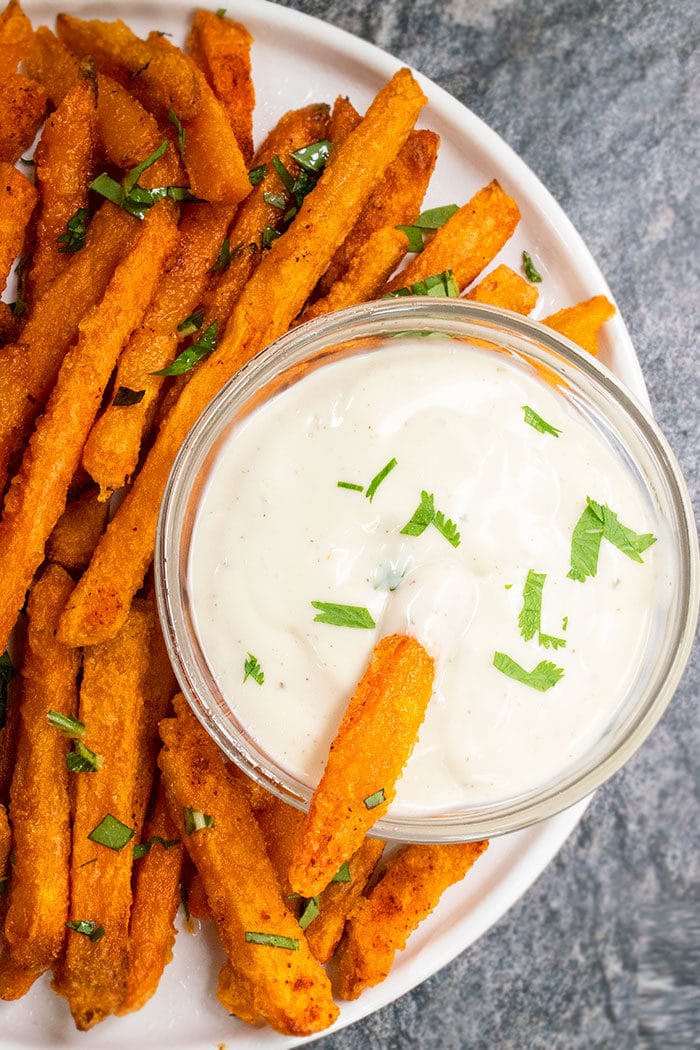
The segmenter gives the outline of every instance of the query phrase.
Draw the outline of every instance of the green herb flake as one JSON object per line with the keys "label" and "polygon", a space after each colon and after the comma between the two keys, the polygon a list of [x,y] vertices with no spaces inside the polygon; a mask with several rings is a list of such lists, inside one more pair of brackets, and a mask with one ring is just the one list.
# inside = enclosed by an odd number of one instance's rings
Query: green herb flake
{"label": "green herb flake", "polygon": [[196,331],[200,330],[204,321],[205,313],[204,309],[200,308],[191,314],[178,324],[177,331],[180,337],[184,338],[195,333]]}
{"label": "green herb flake", "polygon": [[178,149],[181,157],[184,157],[186,142],[186,131],[180,120],[172,107],[168,111],[168,119],[171,125],[176,129],[177,135]]}
{"label": "green herb flake", "polygon": [[244,663],[244,674],[243,683],[245,683],[250,676],[258,685],[264,684],[265,675],[258,660],[253,654],[249,652]]}
{"label": "green herb flake", "polygon": [[287,207],[287,199],[282,195],[269,192],[265,192],[263,195],[263,200],[268,204],[280,210],[284,211]]}
{"label": "green herb flake", "polygon": [[7,712],[9,697],[9,683],[17,672],[12,663],[9,653],[6,650],[0,657],[0,730],[5,727],[7,716]]}
{"label": "green herb flake", "polygon": [[16,299],[14,303],[9,304],[14,317],[22,317],[26,311],[27,305],[24,298],[26,279],[31,256],[27,256],[20,257],[15,266],[16,288]]}
{"label": "green herb flake", "polygon": [[50,710],[47,714],[47,718],[50,724],[61,731],[64,735],[73,739],[77,739],[82,738],[85,732],[85,725],[74,714],[66,716],[54,710]]}
{"label": "green herb flake", "polygon": [[145,389],[137,391],[124,386],[120,386],[115,393],[112,403],[113,407],[128,407],[140,403],[145,395]]}
{"label": "green herb flake", "polygon": [[227,9],[225,8],[219,8],[216,12],[216,16],[221,19],[225,17]]}
{"label": "green herb flake", "polygon": [[106,173],[99,175],[90,185],[90,189],[109,200],[139,220],[143,220],[147,212],[157,201],[167,198],[177,201],[198,201],[187,187],[170,186],[145,189],[138,184],[139,177],[163,156],[169,146],[167,138],[152,154],[125,175],[123,182],[119,183]]}
{"label": "green herb flake", "polygon": [[561,626],[562,631],[566,631],[568,628],[568,624],[569,620],[568,616],[565,615],[562,620],[562,628]]}
{"label": "green herb flake", "polygon": [[105,930],[103,926],[97,926],[96,922],[92,920],[73,920],[65,922],[65,925],[68,929],[88,937],[91,942],[99,941],[105,934]]}
{"label": "green herb flake", "polygon": [[528,280],[532,283],[542,283],[542,277],[535,266],[531,256],[527,251],[522,251],[522,259],[523,271]]}
{"label": "green herb flake", "polygon": [[246,943],[250,943],[295,951],[299,949],[299,940],[295,938],[274,934],[246,931],[245,936]]}
{"label": "green herb flake", "polygon": [[637,562],[642,563],[641,554],[657,540],[653,534],[639,534],[620,523],[616,513],[607,506],[598,503],[587,496],[587,505],[578,520],[572,533],[569,578],[581,582],[597,574],[598,560],[601,542],[604,537],[628,557]]}
{"label": "green herb flake", "polygon": [[150,852],[153,846],[157,844],[161,845],[165,851],[175,846],[180,844],[180,840],[167,840],[157,835],[153,835],[147,841],[135,844],[133,847],[133,860],[140,859]]}
{"label": "green herb flake", "polygon": [[341,866],[331,881],[331,882],[342,883],[350,883],[352,879],[348,861],[345,861]]}
{"label": "green herb flake", "polygon": [[320,140],[307,146],[292,152],[290,156],[299,164],[301,168],[309,172],[318,173],[322,172],[329,158],[334,145],[329,140]]}
{"label": "green herb flake", "polygon": [[541,624],[542,596],[546,576],[529,569],[523,591],[523,605],[519,615],[518,623],[521,635],[525,641],[530,641],[537,633],[538,637],[538,644],[547,649],[556,649],[567,646],[564,639],[541,633]]}
{"label": "green herb flake", "polygon": [[442,511],[437,511],[432,523],[438,531],[454,548],[458,547],[461,541],[461,536],[455,523],[450,519],[445,517]]}
{"label": "green herb flake", "polygon": [[364,607],[337,604],[319,601],[311,601],[312,606],[319,611],[313,621],[334,626],[364,629],[374,629],[376,625],[369,611]]}
{"label": "green herb flake", "polygon": [[504,674],[518,682],[541,692],[547,691],[559,682],[564,675],[564,670],[549,661],[540,661],[532,671],[528,671],[506,654],[501,652],[494,652],[493,666]]}
{"label": "green herb flake", "polygon": [[308,899],[302,913],[299,918],[299,925],[302,930],[306,930],[309,925],[317,918],[320,913],[320,906],[318,896]]}
{"label": "green herb flake", "polygon": [[215,827],[215,821],[213,817],[203,812],[189,807],[184,807],[184,821],[185,833],[189,836],[201,830]]}
{"label": "green herb flake", "polygon": [[210,273],[222,272],[228,268],[232,259],[232,255],[229,238],[227,237],[223,240],[216,259],[210,269]]}
{"label": "green herb flake", "polygon": [[384,788],[382,788],[364,799],[364,805],[368,810],[372,810],[386,801]]}
{"label": "green herb flake", "polygon": [[433,296],[455,298],[459,298],[459,289],[452,269],[439,273],[428,277],[424,280],[403,288],[385,294],[383,298],[405,297],[410,295],[421,296]]}
{"label": "green herb flake", "polygon": [[60,235],[57,239],[59,253],[75,253],[84,247],[88,221],[88,209],[84,207],[78,209],[74,214],[66,223],[66,232]]}
{"label": "green herb flake", "polygon": [[217,338],[218,322],[214,321],[206,330],[197,341],[180,353],[171,364],[162,369],[151,374],[157,376],[174,376],[181,375],[189,371],[203,358],[212,352],[216,348]]}
{"label": "green herb flake", "polygon": [[440,228],[459,210],[457,204],[452,204],[429,209],[421,213],[412,225],[400,225],[395,227],[405,233],[409,241],[409,252],[421,252],[424,246],[423,231],[433,231]]}
{"label": "green herb flake", "polygon": [[353,483],[342,481],[337,481],[337,487],[340,488],[354,491],[363,492],[364,490],[363,486]]}
{"label": "green herb flake", "polygon": [[543,434],[548,434],[558,438],[562,431],[548,423],[537,413],[529,406],[523,404],[522,408],[524,412],[524,422]]}
{"label": "green herb flake", "polygon": [[507,590],[511,589],[513,585],[509,583],[504,585],[504,588]]}
{"label": "green herb flake", "polygon": [[379,486],[392,470],[397,466],[397,462],[396,458],[392,458],[379,472],[371,481],[367,488],[365,495],[368,500],[372,502],[377,490]]}
{"label": "green herb flake", "polygon": [[134,837],[135,831],[130,828],[108,812],[102,820],[88,835],[87,838],[116,852],[120,851]]}
{"label": "green herb flake", "polygon": [[67,753],[65,757],[66,762],[66,766],[69,772],[82,773],[90,773],[99,771],[103,764],[103,759],[101,755],[97,754],[91,750],[79,740],[76,740],[72,751]]}
{"label": "green herb flake", "polygon": [[419,536],[433,523],[435,516],[434,496],[423,489],[420,502],[411,518],[401,530],[401,534],[413,536]]}
{"label": "green herb flake", "polygon": [[248,176],[251,186],[257,186],[265,177],[267,173],[267,164],[262,164],[252,169],[248,172]]}

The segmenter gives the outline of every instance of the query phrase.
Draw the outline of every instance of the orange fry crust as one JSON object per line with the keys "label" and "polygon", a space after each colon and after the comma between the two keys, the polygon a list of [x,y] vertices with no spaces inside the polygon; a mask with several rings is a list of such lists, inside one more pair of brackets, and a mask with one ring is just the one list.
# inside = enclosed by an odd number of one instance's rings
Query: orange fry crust
{"label": "orange fry crust", "polygon": [[403,949],[411,933],[435,908],[443,892],[452,884],[462,879],[476,860],[487,849],[488,841],[461,844],[441,845],[411,845],[401,849],[390,857],[379,881],[359,903],[351,917],[338,953],[337,988],[341,999],[356,999],[363,990],[384,980],[389,973],[396,952]]}
{"label": "orange fry crust", "polygon": [[14,260],[20,255],[25,239],[26,229],[37,200],[37,192],[28,179],[9,163],[0,161],[0,293],[4,288]]}
{"label": "orange fry crust", "polygon": [[525,315],[529,314],[537,304],[538,294],[536,287],[506,265],[501,264],[488,274],[475,286],[466,293],[465,299],[499,307]]}
{"label": "orange fry crust", "polygon": [[0,81],[14,74],[18,64],[26,54],[32,39],[33,33],[31,22],[22,10],[18,0],[10,0],[0,15],[0,55],[2,59],[0,66]]}
{"label": "orange fry crust", "polygon": [[106,524],[109,508],[108,503],[98,500],[98,490],[94,487],[81,494],[79,498],[69,503],[56,524],[47,542],[46,554],[49,561],[62,566],[69,571],[81,571],[88,563]]}
{"label": "orange fry crust", "polygon": [[596,357],[599,352],[598,336],[602,325],[615,315],[615,308],[605,296],[598,295],[567,308],[561,310],[543,319],[542,323],[562,334]]}
{"label": "orange fry crust", "polygon": [[[303,1035],[322,1030],[334,1021],[338,1012],[330,994],[330,982],[310,952],[296,920],[284,905],[280,887],[264,846],[262,835],[242,790],[227,777],[222,754],[191,713],[182,695],[175,699],[176,718],[160,723],[164,747],[159,756],[171,815],[202,880],[225,952],[245,983],[250,982],[250,1011],[264,1018],[275,1030],[288,1034]],[[187,835],[184,820],[185,807],[207,814],[214,823]],[[295,949],[246,941],[246,932],[289,938]]]}
{"label": "orange fry crust", "polygon": [[22,74],[15,73],[0,83],[0,161],[14,164],[31,145],[44,117],[47,100],[46,91],[39,83]]}
{"label": "orange fry crust", "polygon": [[416,742],[433,687],[434,662],[417,640],[406,635],[393,635],[380,640],[375,647],[368,666],[349,703],[330,749],[325,769],[312,798],[289,874],[292,889],[305,897],[315,896],[326,887],[344,861],[359,849],[368,830],[385,814],[396,793],[396,784]]}

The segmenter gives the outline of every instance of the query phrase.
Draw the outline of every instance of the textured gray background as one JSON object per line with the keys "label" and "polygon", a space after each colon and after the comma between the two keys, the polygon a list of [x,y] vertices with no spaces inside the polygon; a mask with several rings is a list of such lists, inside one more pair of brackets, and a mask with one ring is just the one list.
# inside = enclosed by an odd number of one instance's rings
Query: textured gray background
{"label": "textured gray background", "polygon": [[[698,508],[699,487],[698,215],[700,32],[696,6],[683,0],[597,2],[556,0],[413,0],[297,0],[288,5],[331,22],[381,46],[436,80],[498,131],[543,180],[581,232],[612,287],[640,357],[656,416],[678,455]],[[317,1044],[325,1050],[380,1048],[531,1050],[579,1047],[654,1050],[700,1047],[700,893],[697,702],[700,662],[698,648],[670,709],[642,751],[597,795],[579,827],[546,872],[509,914],[472,948],[416,990],[370,1018]]]}

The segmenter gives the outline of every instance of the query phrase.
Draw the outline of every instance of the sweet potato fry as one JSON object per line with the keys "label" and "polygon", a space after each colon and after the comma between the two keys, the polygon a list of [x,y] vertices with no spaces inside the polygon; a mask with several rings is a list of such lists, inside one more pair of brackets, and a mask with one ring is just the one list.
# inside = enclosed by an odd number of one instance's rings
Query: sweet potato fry
{"label": "sweet potato fry", "polygon": [[397,782],[415,744],[432,690],[434,670],[433,660],[417,640],[407,635],[393,635],[380,640],[375,647],[368,666],[349,703],[331,746],[324,772],[311,800],[289,873],[292,889],[305,897],[316,896],[326,887],[344,861],[359,849],[367,832],[386,812],[395,795]]}
{"label": "sweet potato fry", "polygon": [[388,279],[407,251],[408,241],[405,233],[391,226],[379,230],[371,235],[363,245],[358,248],[347,269],[330,288],[328,294],[306,308],[297,322],[302,323],[330,312],[371,300],[380,294]]}
{"label": "sweet potato fry", "polygon": [[22,10],[18,0],[9,0],[8,4],[0,14],[0,82],[15,73],[18,64],[26,54],[32,39],[33,32],[31,22]]}
{"label": "sweet potato fry", "polygon": [[[111,403],[93,425],[83,453],[83,463],[89,474],[100,485],[102,499],[107,499],[111,493],[124,485],[136,468],[142,441],[163,383],[163,378],[153,374],[170,363],[177,354],[180,337],[177,326],[189,316],[200,301],[210,270],[232,217],[234,205],[193,204],[186,206],[179,227],[180,238],[175,262],[162,276],[150,307],[120,357]],[[114,405],[116,394],[124,389],[143,394],[140,401],[126,405]]]}
{"label": "sweet potato fry", "polygon": [[536,287],[530,283],[506,265],[501,264],[488,274],[475,286],[466,293],[465,299],[500,307],[525,315],[529,314],[536,305],[538,294]]}
{"label": "sweet potato fry", "polygon": [[228,1013],[254,1027],[262,1027],[266,1022],[254,1007],[255,998],[251,980],[231,963],[228,959],[220,971],[217,992],[217,997]]}
{"label": "sweet potato fry", "polygon": [[104,936],[94,940],[73,930],[68,930],[65,954],[55,973],[54,989],[67,999],[77,1028],[86,1030],[120,1007],[126,991],[128,926],[132,899],[131,878],[134,842],[129,841],[121,848],[110,848],[88,837],[108,814],[130,828],[137,769],[137,744],[149,669],[150,615],[136,602],[122,631],[112,642],[91,648],[85,655],[78,716],[86,727],[85,740],[90,749],[103,757],[100,771],[77,775],[72,842],[70,912],[70,921],[90,921],[104,929]]}
{"label": "sweet potato fry", "polygon": [[404,948],[410,934],[435,908],[444,890],[462,878],[488,845],[487,841],[460,844],[440,845],[409,845],[390,856],[383,874],[367,896],[360,901],[349,922],[338,952],[337,990],[342,999],[356,999],[363,990],[384,980],[389,972],[396,952]]}
{"label": "sweet potato fry", "polygon": [[133,250],[115,272],[100,305],[81,322],[79,340],[66,356],[45,413],[39,421],[24,455],[21,468],[8,489],[0,522],[0,543],[7,559],[7,568],[0,581],[0,651],[4,648],[32,577],[43,558],[46,541],[64,509],[68,488],[79,464],[83,446],[118,355],[149,303],[161,272],[176,246],[177,232],[172,202],[164,200],[153,207],[142,224],[141,233]]}
{"label": "sweet potato fry", "polygon": [[289,866],[303,822],[304,814],[300,811],[272,795],[268,804],[254,814],[262,832],[266,850],[286,899],[292,891],[288,881]]}
{"label": "sweet potato fry", "polygon": [[404,146],[374,191],[357,222],[341,247],[335,254],[331,264],[319,283],[318,290],[321,296],[327,295],[331,288],[346,271],[359,250],[364,247],[371,236],[382,228],[409,225],[417,218],[436,161],[439,144],[439,136],[429,130],[413,131]]}
{"label": "sweet potato fry", "polygon": [[[189,709],[182,695],[175,700],[176,718],[161,722],[161,734],[165,746],[159,758],[171,814],[190,856],[200,873],[224,949],[236,970],[251,985],[252,1011],[282,1033],[300,1035],[322,1030],[334,1021],[338,1012],[330,993],[330,982],[317,962],[313,959],[296,920],[284,906],[278,882],[264,847],[262,836],[243,792],[226,775],[223,756]],[[185,809],[206,815],[212,823],[188,834],[184,819]],[[250,941],[250,934],[285,938],[284,946]]]}
{"label": "sweet potato fry", "polygon": [[382,840],[367,838],[348,863],[349,881],[332,881],[321,893],[319,899],[319,914],[307,927],[305,932],[312,954],[323,964],[329,961],[341,939],[347,920],[359,901],[370,877],[381,857],[385,844]]}
{"label": "sweet potato fry", "polygon": [[291,197],[271,163],[274,156],[279,156],[290,172],[296,177],[298,167],[289,155],[294,151],[323,138],[327,124],[328,108],[324,105],[313,104],[299,110],[291,111],[284,115],[262,144],[253,161],[255,166],[266,165],[265,176],[241,205],[228,237],[229,245],[236,249],[229,265],[210,286],[202,301],[207,323],[217,320],[222,331],[241,292],[263,256],[262,243],[263,230],[267,227],[278,230],[283,220],[283,210],[268,202],[265,196],[272,194],[288,203]]}
{"label": "sweet potato fry", "polygon": [[255,101],[254,87],[251,72],[250,52],[252,37],[245,27],[225,17],[220,17],[212,11],[200,9],[195,13],[187,43],[188,49],[226,113],[246,164],[250,164],[254,153],[252,120]]}
{"label": "sweet potato fry", "polygon": [[251,188],[246,164],[226,113],[194,61],[174,47],[165,37],[152,33],[149,37],[149,44],[155,49],[186,63],[198,86],[199,98],[196,112],[189,116],[182,116],[176,108],[172,110],[182,122],[184,129],[184,139],[181,151],[192,191],[199,199],[236,205],[250,193]]}
{"label": "sweet potato fry", "polygon": [[28,437],[34,422],[46,402],[67,349],[76,337],[80,320],[102,297],[115,267],[134,242],[139,231],[139,221],[106,201],[89,225],[85,247],[73,256],[65,272],[59,276],[33,308],[23,329],[21,343],[4,346],[0,352],[0,493],[4,492],[9,468]]}
{"label": "sweet potato fry", "polygon": [[207,921],[212,920],[211,910],[209,906],[201,877],[195,870],[189,884],[188,899],[188,906],[191,917],[203,921]]}
{"label": "sweet potato fry", "polygon": [[180,885],[184,856],[184,848],[167,810],[162,788],[158,794],[153,815],[145,825],[142,840],[145,845],[150,847],[145,855],[134,861],[135,872],[133,902],[129,925],[128,950],[128,965],[125,997],[117,1012],[123,1014],[140,1009],[155,993],[165,967],[172,958],[176,933],[174,919],[180,904]]}
{"label": "sweet potato fry", "polygon": [[430,243],[398,274],[390,281],[385,290],[389,292],[408,286],[447,269],[452,269],[460,291],[469,285],[500,250],[513,233],[521,216],[517,204],[495,180],[476,193],[472,199],[455,213],[435,235]]}
{"label": "sweet potato fry", "polygon": [[178,48],[161,49],[152,41],[147,42],[138,38],[122,20],[108,22],[93,20],[83,20],[59,13],[56,23],[58,37],[72,52],[80,57],[88,55],[94,59],[99,70],[122,84],[147,108],[165,120],[171,107],[182,121],[197,114],[200,104],[200,85],[192,66]]}
{"label": "sweet potato fry", "polygon": [[26,149],[30,147],[43,120],[46,108],[47,96],[43,86],[21,74],[14,74],[0,83],[0,161],[15,163]]}
{"label": "sweet potato fry", "polygon": [[9,304],[0,299],[0,349],[7,345],[17,337],[19,328],[18,324],[18,320],[15,316]]}
{"label": "sweet potato fry", "polygon": [[[68,912],[69,886],[70,820],[69,773],[66,767],[66,755],[72,743],[46,719],[50,710],[68,717],[78,709],[77,677],[81,661],[80,652],[63,646],[54,638],[57,618],[74,585],[70,577],[58,565],[47,568],[32,590],[28,605],[28,634],[22,673],[21,721],[16,765],[11,788],[10,815],[14,831],[15,864],[13,868],[5,927],[6,947],[18,969],[24,968],[34,980],[52,966],[62,949]],[[13,992],[14,980],[7,989],[0,973],[0,999]]]}
{"label": "sweet potato fry", "polygon": [[336,145],[340,145],[357,126],[362,118],[348,98],[341,95],[336,98],[331,114],[328,127],[328,139]]}
{"label": "sweet potato fry", "polygon": [[255,353],[285,331],[303,305],[380,178],[405,141],[425,99],[408,69],[400,70],[375,99],[362,122],[338,149],[338,160],[307,197],[289,230],[275,241],[238,300],[219,346],[195,373],[161,427],[155,443],[130,492],[104,536],[89,567],[70,600],[61,622],[62,636],[70,645],[112,636],[123,621],[131,598],[141,583],[152,558],[158,509],[170,468],[182,441],[201,411],[222,386]]}
{"label": "sweet potato fry", "polygon": [[46,123],[35,153],[36,176],[40,192],[40,204],[27,286],[30,300],[35,302],[59,273],[66,269],[72,253],[80,249],[81,241],[65,241],[71,236],[66,224],[77,215],[80,209],[87,209],[89,183],[92,175],[96,146],[97,102],[97,83],[93,68],[86,64],[75,85]]}
{"label": "sweet potato fry", "polygon": [[0,293],[4,288],[14,260],[20,255],[24,244],[26,229],[35,206],[37,198],[36,189],[22,174],[9,163],[4,162],[0,164]]}
{"label": "sweet potato fry", "polygon": [[107,522],[109,505],[98,498],[99,492],[94,487],[85,491],[75,500],[67,504],[66,508],[56,524],[47,542],[46,554],[49,561],[71,571],[82,571],[88,563]]}
{"label": "sweet potato fry", "polygon": [[594,356],[599,352],[598,336],[601,326],[615,314],[615,308],[605,296],[599,295],[562,310],[542,319],[542,323],[552,328],[579,345]]}
{"label": "sweet potato fry", "polygon": [[[108,162],[121,169],[133,168],[162,144],[163,136],[156,120],[122,85],[106,75],[98,74],[97,121],[97,135],[101,153]],[[79,61],[47,27],[38,27],[24,63],[27,72],[44,86],[54,107],[58,107],[78,80]],[[141,176],[140,183],[144,188],[172,185],[186,185],[186,178],[174,148],[170,146],[164,155]]]}

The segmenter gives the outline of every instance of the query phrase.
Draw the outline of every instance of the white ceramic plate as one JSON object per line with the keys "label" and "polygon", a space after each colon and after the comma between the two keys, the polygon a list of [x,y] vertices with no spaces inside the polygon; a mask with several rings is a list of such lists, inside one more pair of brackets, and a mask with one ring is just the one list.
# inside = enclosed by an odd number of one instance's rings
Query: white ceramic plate
{"label": "white ceramic plate", "polygon": [[[120,1050],[127,1045],[141,1045],[155,1050],[211,1050],[221,1044],[243,1050],[292,1047],[310,1041],[282,1037],[269,1030],[253,1030],[227,1016],[215,999],[216,978],[222,957],[211,931],[201,930],[194,936],[180,932],[173,961],[167,968],[156,996],[138,1014],[104,1022],[86,1036],[76,1032],[65,1004],[50,992],[48,977],[37,983],[28,996],[16,1004],[0,1004],[0,1049],[89,1047],[98,1050]],[[420,123],[440,133],[442,143],[438,163],[425,206],[464,201],[495,176],[516,199],[523,213],[519,228],[498,259],[519,270],[522,249],[530,250],[544,278],[536,318],[596,293],[611,294],[579,234],[530,170],[492,130],[435,84],[419,78],[429,100]],[[494,924],[542,872],[578,822],[587,804],[582,803],[539,826],[496,840],[463,883],[448,890],[434,914],[420,926],[396,962],[389,978],[353,1003],[344,1004],[334,1031],[367,1015],[404,994],[446,964]],[[231,7],[231,15],[246,24],[254,37],[253,66],[257,97],[256,142],[287,109],[347,94],[361,112],[401,63],[375,47],[305,15],[259,0],[241,0]],[[56,12],[65,8],[82,17],[123,18],[141,35],[154,28],[172,33],[174,41],[182,44],[191,3],[186,0],[64,3],[27,1],[25,8],[36,24],[52,24]],[[606,326],[602,359],[644,403],[648,403],[639,365],[625,326],[619,316]]]}

